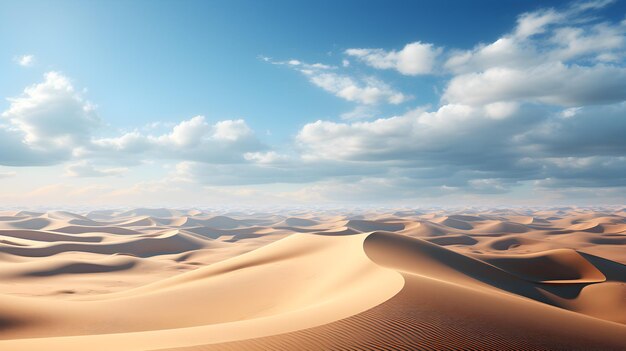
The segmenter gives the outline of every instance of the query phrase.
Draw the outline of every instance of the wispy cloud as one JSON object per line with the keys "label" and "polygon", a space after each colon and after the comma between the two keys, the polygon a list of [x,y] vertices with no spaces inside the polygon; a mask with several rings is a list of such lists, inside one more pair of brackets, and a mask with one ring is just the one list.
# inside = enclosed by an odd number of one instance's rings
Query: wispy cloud
{"label": "wispy cloud", "polygon": [[35,56],[31,54],[26,54],[28,55],[15,56],[14,60],[17,64],[21,66],[26,67],[32,66],[35,62]]}
{"label": "wispy cloud", "polygon": [[337,72],[337,67],[320,63],[309,64],[299,60],[275,61],[266,57],[261,57],[265,61],[277,65],[282,65],[287,66],[302,73],[308,78],[311,83],[336,96],[345,100],[362,104],[373,105],[381,103],[396,104],[402,103],[410,99],[410,97],[394,89],[388,84],[379,79],[372,76],[359,77],[359,78]]}

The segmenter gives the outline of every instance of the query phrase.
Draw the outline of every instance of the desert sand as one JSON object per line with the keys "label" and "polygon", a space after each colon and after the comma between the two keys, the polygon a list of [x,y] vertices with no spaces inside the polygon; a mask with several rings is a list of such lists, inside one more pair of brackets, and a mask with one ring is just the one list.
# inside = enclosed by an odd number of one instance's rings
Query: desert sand
{"label": "desert sand", "polygon": [[380,350],[439,350],[466,349],[497,350],[626,350],[626,211],[622,208],[554,208],[493,210],[281,210],[256,212],[150,209],[93,211],[89,213],[9,211],[0,212],[0,350],[77,350]]}

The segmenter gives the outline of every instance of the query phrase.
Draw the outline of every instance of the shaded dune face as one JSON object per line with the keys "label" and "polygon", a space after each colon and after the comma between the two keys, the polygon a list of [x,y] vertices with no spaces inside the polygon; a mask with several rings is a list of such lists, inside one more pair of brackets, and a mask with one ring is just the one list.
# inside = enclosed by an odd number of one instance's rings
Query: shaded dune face
{"label": "shaded dune face", "polygon": [[498,267],[523,279],[534,282],[558,284],[561,283],[595,283],[604,282],[606,278],[595,266],[574,250],[568,249],[558,249],[532,254],[526,254],[510,257],[501,257],[497,255],[485,255],[477,256],[482,260]]}
{"label": "shaded dune face", "polygon": [[279,350],[362,349],[425,350],[440,349],[533,350],[541,349],[626,350],[626,230],[623,209],[596,212],[582,209],[463,212],[397,210],[386,212],[336,212],[214,213],[197,210],[139,209],[128,211],[94,211],[83,215],[60,211],[42,213],[21,211],[0,213],[0,349],[5,350],[213,350]]}

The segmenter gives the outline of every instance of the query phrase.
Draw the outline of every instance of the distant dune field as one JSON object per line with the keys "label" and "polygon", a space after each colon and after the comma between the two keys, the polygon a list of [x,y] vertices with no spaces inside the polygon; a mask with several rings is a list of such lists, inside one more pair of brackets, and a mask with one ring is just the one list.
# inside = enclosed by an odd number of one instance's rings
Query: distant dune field
{"label": "distant dune field", "polygon": [[140,209],[128,211],[94,211],[89,213],[6,211],[0,213],[0,350],[94,351],[99,350],[598,350],[626,350],[626,210],[620,209],[557,208],[548,210],[382,211],[338,211],[208,212],[197,210]]}

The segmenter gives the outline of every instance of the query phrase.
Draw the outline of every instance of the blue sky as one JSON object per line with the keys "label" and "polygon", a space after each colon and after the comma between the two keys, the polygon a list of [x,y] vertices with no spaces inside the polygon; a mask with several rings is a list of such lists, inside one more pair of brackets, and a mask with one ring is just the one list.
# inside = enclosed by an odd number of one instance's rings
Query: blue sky
{"label": "blue sky", "polygon": [[500,205],[562,203],[600,204],[624,202],[626,179],[626,65],[626,2],[597,0],[572,2],[490,1],[317,1],[313,3],[289,1],[5,1],[0,4],[0,128],[0,201],[25,206],[52,205],[209,206],[221,204],[393,203],[415,205],[442,204],[493,204]]}
{"label": "blue sky", "polygon": [[[521,8],[519,1],[489,1],[478,7],[466,2],[400,2],[390,5],[386,2],[341,2],[331,1],[310,3],[287,1],[254,2],[250,1],[174,1],[140,2],[106,1],[38,2],[20,1],[3,3],[2,20],[2,38],[5,54],[2,76],[7,78],[1,88],[1,96],[12,96],[50,70],[61,71],[89,90],[89,98],[98,102],[101,114],[113,125],[134,128],[157,120],[175,122],[190,115],[205,114],[209,119],[243,116],[255,127],[270,127],[276,134],[287,137],[310,119],[336,117],[338,111],[351,109],[350,105],[310,86],[296,74],[267,65],[258,59],[259,54],[284,60],[294,57],[340,65],[343,50],[354,47],[400,47],[417,39],[470,49],[477,42],[496,39],[500,33],[510,30],[519,12],[536,7],[529,4]],[[385,78],[414,92],[416,103],[429,103],[436,98],[432,88],[434,79],[422,82],[387,74]],[[11,66],[12,53],[31,53],[41,61],[39,66],[27,73]],[[489,19],[489,26],[477,26],[480,17]]]}

